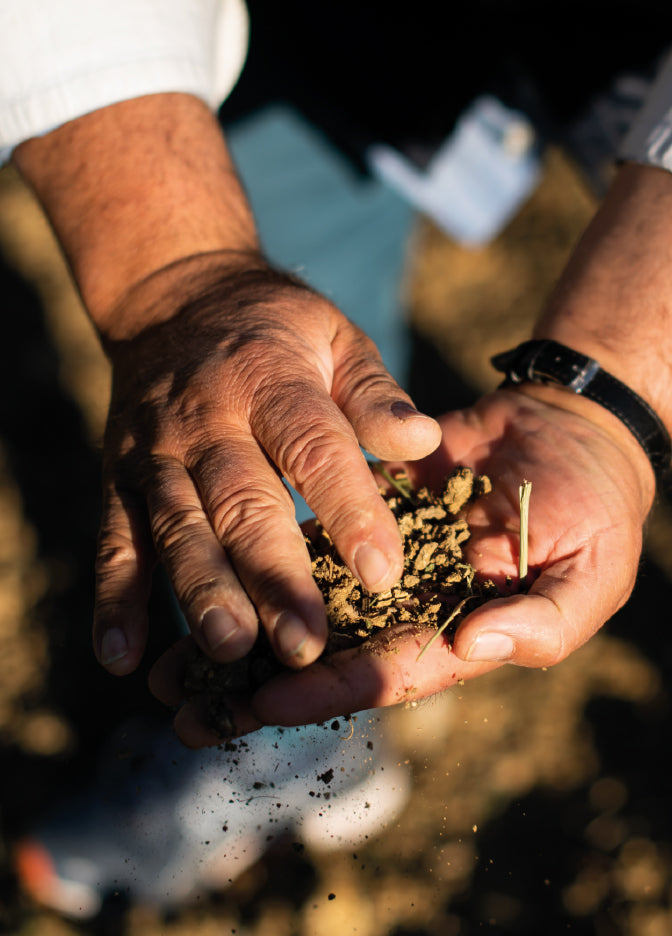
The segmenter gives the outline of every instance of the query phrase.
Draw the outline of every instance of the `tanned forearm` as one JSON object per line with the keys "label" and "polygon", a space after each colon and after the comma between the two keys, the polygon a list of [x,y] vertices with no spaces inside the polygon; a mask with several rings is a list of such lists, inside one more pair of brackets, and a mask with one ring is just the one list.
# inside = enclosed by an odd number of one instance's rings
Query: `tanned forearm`
{"label": "tanned forearm", "polygon": [[[252,216],[215,117],[199,99],[185,94],[156,94],[109,106],[69,122],[43,137],[30,139],[15,149],[14,160],[20,172],[33,187],[52,224],[69,261],[86,306],[104,340],[127,339],[145,326],[135,307],[133,322],[119,315],[120,300],[157,271],[186,258],[227,250],[257,253],[258,245]],[[155,316],[162,313],[148,300],[145,314]]]}
{"label": "tanned forearm", "polygon": [[605,201],[582,238],[536,330],[535,337],[555,339],[597,359],[601,365],[629,386],[654,408],[668,428],[672,432],[672,223],[672,174],[660,169],[627,163],[621,170]]}

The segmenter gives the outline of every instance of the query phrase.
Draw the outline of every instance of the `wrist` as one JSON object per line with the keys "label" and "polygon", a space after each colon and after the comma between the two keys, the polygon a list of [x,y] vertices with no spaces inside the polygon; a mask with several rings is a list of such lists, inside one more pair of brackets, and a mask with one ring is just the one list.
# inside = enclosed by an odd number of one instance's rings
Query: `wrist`
{"label": "wrist", "polygon": [[43,137],[28,140],[16,149],[13,157],[20,171],[35,191],[59,238],[88,311],[103,335],[115,324],[110,321],[124,297],[159,273],[185,261],[227,251],[254,254],[259,250],[253,219],[215,117],[199,99],[183,94],[159,94],[122,102],[93,112],[61,126]]}
{"label": "wrist", "polygon": [[656,490],[656,478],[652,465],[642,448],[622,421],[608,410],[596,402],[556,384],[525,383],[507,387],[503,392],[511,392],[534,400],[546,406],[552,407],[574,415],[578,418],[577,430],[592,434],[597,432],[617,448],[625,457],[625,461],[632,469],[638,487],[642,519],[646,517],[653,503]]}
{"label": "wrist", "polygon": [[[223,306],[226,296],[244,287],[245,281],[256,277],[281,276],[270,268],[265,258],[257,251],[218,250],[184,257],[152,272],[143,279],[128,286],[113,305],[93,317],[101,342],[108,356],[112,357],[115,350],[169,321],[188,318],[196,328],[196,318],[202,319],[223,314]],[[209,297],[217,296],[218,309],[209,310]]]}
{"label": "wrist", "polygon": [[573,394],[596,403],[616,417],[630,432],[645,454],[658,478],[667,479],[672,465],[672,445],[669,434],[656,412],[634,391],[603,368],[598,361],[553,340],[542,339],[528,341],[511,350],[496,355],[491,361],[497,370],[505,374],[504,386],[514,386],[527,383],[557,386]]}
{"label": "wrist", "polygon": [[602,368],[627,385],[654,409],[670,433],[672,429],[672,331],[668,325],[672,312],[672,239],[668,220],[672,211],[672,175],[660,169],[626,164],[620,171],[603,204],[580,241],[556,288],[534,333],[534,338],[554,340],[597,360]]}
{"label": "wrist", "polygon": [[244,344],[256,337],[270,334],[274,328],[284,328],[293,313],[317,301],[331,305],[304,282],[290,273],[273,268],[260,253],[220,251],[184,259],[156,272],[131,288],[111,311],[105,328],[99,330],[102,344],[114,366],[123,363],[125,368],[139,355],[176,354],[186,359],[192,353],[198,358],[217,349],[222,341],[234,340]]}

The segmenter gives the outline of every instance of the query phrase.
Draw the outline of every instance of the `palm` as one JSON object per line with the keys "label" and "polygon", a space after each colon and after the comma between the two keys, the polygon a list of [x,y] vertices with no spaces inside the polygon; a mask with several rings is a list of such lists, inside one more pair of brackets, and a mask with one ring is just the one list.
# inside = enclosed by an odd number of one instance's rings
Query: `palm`
{"label": "palm", "polygon": [[[517,594],[491,602],[469,615],[458,630],[453,649],[440,640],[418,661],[418,651],[426,641],[426,634],[400,629],[393,642],[342,652],[326,663],[318,663],[297,674],[277,679],[259,691],[253,707],[260,718],[288,724],[325,718],[335,714],[422,697],[492,669],[505,659],[526,666],[552,665],[585,642],[626,600],[633,586],[640,550],[644,514],[642,487],[629,450],[621,450],[612,436],[582,417],[515,392],[495,392],[470,409],[442,417],[443,443],[433,455],[406,466],[414,482],[437,486],[451,468],[462,463],[490,476],[494,491],[471,508],[468,517],[473,532],[466,554],[481,575],[501,581],[517,574],[519,516],[518,491],[523,478],[533,482],[529,551],[532,584],[528,595]],[[511,638],[512,656],[485,655],[484,632]]]}

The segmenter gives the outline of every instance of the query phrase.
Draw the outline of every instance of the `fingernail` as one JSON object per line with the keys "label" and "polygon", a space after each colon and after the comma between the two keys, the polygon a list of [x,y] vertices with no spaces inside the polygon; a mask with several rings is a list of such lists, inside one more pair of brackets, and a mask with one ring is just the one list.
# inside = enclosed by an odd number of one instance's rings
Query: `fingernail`
{"label": "fingernail", "polygon": [[390,560],[381,550],[369,543],[365,543],[357,549],[353,558],[356,574],[361,583],[369,590],[375,590],[376,586],[390,573]]}
{"label": "fingernail", "polygon": [[466,656],[466,661],[483,661],[504,662],[511,659],[515,650],[515,645],[513,639],[507,635],[494,632],[479,634],[472,644]]}
{"label": "fingernail", "polygon": [[292,612],[287,611],[280,613],[275,626],[275,641],[280,654],[284,659],[300,655],[309,635],[308,629],[304,621]]}
{"label": "fingernail", "polygon": [[201,621],[201,632],[204,640],[211,652],[215,651],[225,643],[235,634],[240,631],[239,624],[229,612],[220,607],[214,607],[207,610],[203,615]]}
{"label": "fingernail", "polygon": [[114,627],[107,630],[104,634],[101,643],[101,651],[100,656],[102,664],[106,666],[110,665],[122,659],[126,655],[128,648],[128,644],[124,632],[118,628]]}
{"label": "fingernail", "polygon": [[399,401],[391,404],[391,410],[394,416],[402,421],[408,418],[420,416],[424,415],[417,410],[414,406],[404,401]]}

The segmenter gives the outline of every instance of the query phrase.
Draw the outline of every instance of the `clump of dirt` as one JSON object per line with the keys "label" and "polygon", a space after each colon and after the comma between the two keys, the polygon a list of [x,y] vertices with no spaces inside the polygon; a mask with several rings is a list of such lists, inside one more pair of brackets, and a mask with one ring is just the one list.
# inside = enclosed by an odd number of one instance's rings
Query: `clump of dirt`
{"label": "clump of dirt", "polygon": [[385,498],[396,519],[404,546],[405,563],[402,578],[390,591],[374,594],[366,592],[335,551],[328,533],[321,526],[310,544],[313,574],[324,595],[330,634],[325,653],[329,654],[364,642],[382,628],[409,623],[439,628],[463,599],[469,598],[470,609],[498,594],[494,583],[477,581],[473,567],[464,559],[462,547],[470,535],[468,523],[457,517],[470,500],[491,491],[490,480],[484,476],[475,477],[470,469],[462,467],[455,470],[447,479],[442,491],[436,495],[425,486],[413,492],[406,475],[386,476],[394,488]]}
{"label": "clump of dirt", "polygon": [[[470,535],[467,521],[459,516],[469,502],[491,490],[491,484],[487,476],[475,476],[468,467],[455,468],[438,494],[424,487],[413,491],[406,475],[401,473],[391,476],[376,466],[392,488],[385,495],[389,507],[396,519],[404,545],[405,564],[402,578],[390,591],[374,594],[366,591],[340,558],[326,530],[318,523],[314,535],[305,538],[311,556],[313,575],[324,596],[330,632],[324,655],[360,645],[384,628],[408,623],[437,628],[448,626],[445,631],[449,639],[462,615],[500,594],[492,580],[478,581],[472,565],[465,560],[462,548]],[[214,663],[198,649],[187,669],[184,687],[191,693],[206,693],[210,726],[224,736],[231,733],[231,722],[225,695],[253,690],[284,668],[276,658],[265,635],[261,633],[252,651],[244,659],[226,664]]]}

